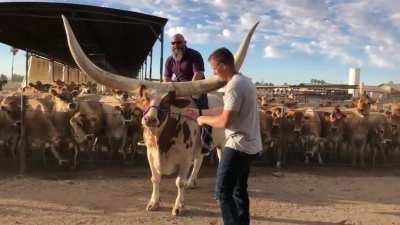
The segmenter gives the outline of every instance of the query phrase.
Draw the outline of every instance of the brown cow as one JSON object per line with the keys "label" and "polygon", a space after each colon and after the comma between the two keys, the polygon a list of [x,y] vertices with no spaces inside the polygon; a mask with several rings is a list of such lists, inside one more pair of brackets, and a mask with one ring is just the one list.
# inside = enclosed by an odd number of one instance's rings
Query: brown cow
{"label": "brown cow", "polygon": [[293,118],[294,126],[293,130],[296,135],[300,136],[300,139],[305,150],[305,162],[308,163],[310,156],[312,157],[315,155],[317,155],[319,165],[323,163],[320,150],[321,151],[323,143],[322,130],[321,119],[319,114],[313,109],[310,108],[304,111],[306,112],[298,111],[288,113],[288,117]]}
{"label": "brown cow", "polygon": [[[43,149],[43,161],[46,167],[47,164],[46,149],[50,149],[54,156],[58,160],[58,164],[61,165],[67,162],[67,160],[63,159],[57,150],[59,146],[60,142],[60,134],[54,125],[50,118],[50,114],[51,108],[47,107],[49,103],[46,104],[47,98],[33,98],[30,96],[25,96],[25,122],[24,126],[27,131],[27,140],[30,146],[37,146]],[[3,99],[1,103],[1,107],[3,111],[7,112],[10,117],[14,123],[20,122],[21,104],[20,95],[10,95]]]}

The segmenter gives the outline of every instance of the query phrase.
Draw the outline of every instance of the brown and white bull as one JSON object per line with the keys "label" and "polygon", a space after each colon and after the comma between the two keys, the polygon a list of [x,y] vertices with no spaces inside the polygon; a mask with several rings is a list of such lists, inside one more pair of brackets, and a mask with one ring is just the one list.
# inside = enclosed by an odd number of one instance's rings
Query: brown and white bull
{"label": "brown and white bull", "polygon": [[[138,94],[140,97],[137,102],[144,111],[142,122],[144,129],[143,137],[145,141],[147,149],[147,155],[152,175],[151,180],[153,184],[153,191],[149,202],[147,206],[147,210],[155,210],[159,208],[160,201],[159,192],[159,187],[162,175],[177,172],[176,185],[178,189],[177,197],[172,212],[173,216],[181,214],[184,206],[184,192],[186,184],[195,180],[203,158],[201,153],[200,134],[200,130],[196,122],[189,119],[181,115],[182,110],[186,107],[196,107],[190,96],[213,91],[224,86],[226,82],[217,77],[214,77],[198,81],[174,83],[159,83],[142,80],[138,80],[117,75],[103,70],[91,62],[89,58],[84,53],[75,37],[67,19],[63,16],[64,25],[70,50],[73,57],[78,66],[94,80],[108,87]],[[252,36],[257,24],[250,31],[243,41],[238,52],[235,56],[235,66],[238,71],[242,64]],[[188,182],[187,176],[193,163],[194,168]]]}

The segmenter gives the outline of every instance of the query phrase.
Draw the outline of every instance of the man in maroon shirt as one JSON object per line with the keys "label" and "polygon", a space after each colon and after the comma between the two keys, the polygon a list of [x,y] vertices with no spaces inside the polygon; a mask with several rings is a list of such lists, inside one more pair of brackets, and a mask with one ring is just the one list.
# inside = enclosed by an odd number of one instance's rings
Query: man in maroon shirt
{"label": "man in maroon shirt", "polygon": [[[201,54],[197,51],[186,46],[186,42],[182,34],[175,34],[172,38],[171,45],[172,55],[167,58],[165,65],[165,70],[163,78],[164,82],[177,81],[190,81],[195,80],[204,79],[204,62]],[[176,79],[172,80],[173,75],[175,75]]]}
{"label": "man in maroon shirt", "polygon": [[[165,82],[178,81],[176,82],[199,80],[204,78],[204,62],[201,54],[197,51],[186,46],[186,41],[183,35],[178,33],[172,37],[171,46],[172,54],[167,59],[165,63],[165,68],[163,77],[163,81]],[[202,151],[204,154],[208,154],[211,147],[212,138],[211,135],[211,127],[206,125],[201,127]],[[193,100],[194,100],[199,109],[208,109],[208,103],[207,94],[203,94],[199,96],[193,96]]]}

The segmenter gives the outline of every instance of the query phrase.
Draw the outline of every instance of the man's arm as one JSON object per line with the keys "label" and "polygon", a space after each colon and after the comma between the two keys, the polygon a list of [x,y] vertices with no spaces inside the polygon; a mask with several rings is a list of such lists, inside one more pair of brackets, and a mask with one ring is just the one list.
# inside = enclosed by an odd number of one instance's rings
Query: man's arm
{"label": "man's arm", "polygon": [[193,76],[192,81],[204,79],[204,72],[200,72],[202,71],[198,72],[195,72]]}
{"label": "man's arm", "polygon": [[215,128],[227,128],[230,124],[233,118],[235,117],[236,113],[235,111],[229,110],[223,110],[222,113],[216,116],[201,116],[197,118],[197,121],[200,126],[206,124]]}
{"label": "man's arm", "polygon": [[222,113],[223,111],[223,107],[218,107],[214,108],[208,109],[203,109],[201,110],[201,114],[204,116],[216,116]]}
{"label": "man's arm", "polygon": [[163,78],[163,82],[171,82],[172,81],[171,77],[168,77],[164,75]]}
{"label": "man's arm", "polygon": [[171,77],[172,78],[173,73],[172,69],[171,60],[172,59],[168,58],[165,63],[165,64],[164,68],[165,66],[163,77],[163,82],[170,82],[172,81]]}

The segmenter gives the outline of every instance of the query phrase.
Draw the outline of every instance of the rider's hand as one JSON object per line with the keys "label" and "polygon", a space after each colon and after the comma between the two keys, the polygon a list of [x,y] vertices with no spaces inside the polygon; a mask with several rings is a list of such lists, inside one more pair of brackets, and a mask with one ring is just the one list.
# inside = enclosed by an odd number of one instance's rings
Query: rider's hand
{"label": "rider's hand", "polygon": [[197,120],[197,119],[199,116],[199,110],[196,108],[188,108],[186,109],[182,112],[183,116],[187,117],[193,120]]}

